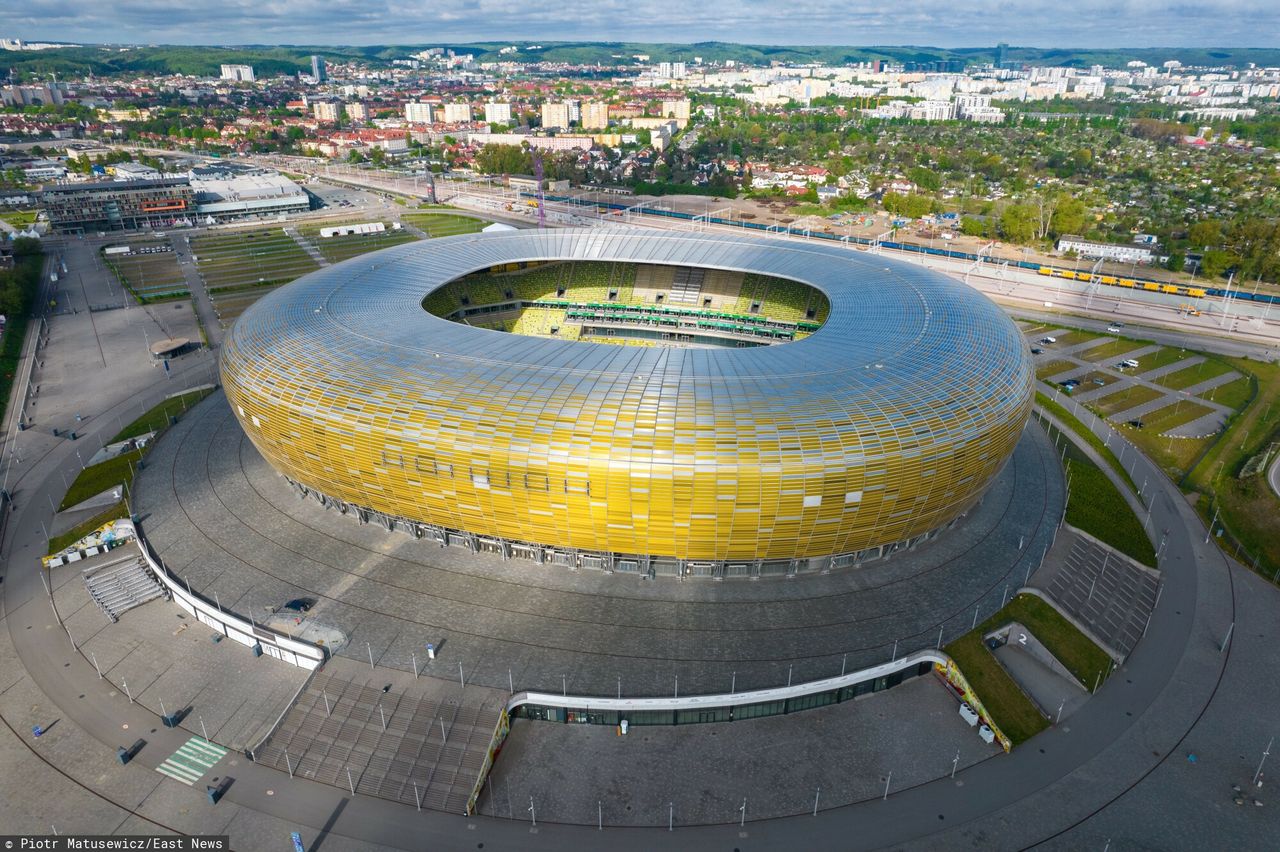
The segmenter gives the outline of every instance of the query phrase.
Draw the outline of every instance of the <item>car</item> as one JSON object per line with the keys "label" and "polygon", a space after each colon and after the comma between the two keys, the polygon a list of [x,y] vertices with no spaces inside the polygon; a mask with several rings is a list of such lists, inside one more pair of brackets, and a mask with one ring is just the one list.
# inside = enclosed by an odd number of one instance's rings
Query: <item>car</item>
{"label": "car", "polygon": [[1122,326],[1113,324],[1113,325],[1108,326],[1107,331],[1111,333],[1117,333],[1121,331]]}
{"label": "car", "polygon": [[1105,386],[1106,384],[1105,380],[1098,378],[1096,378],[1091,381],[1098,386]]}
{"label": "car", "polygon": [[1130,426],[1137,429],[1142,429],[1144,426],[1144,422],[1139,419],[1135,419],[1127,421],[1126,425]]}
{"label": "car", "polygon": [[1030,350],[1033,355],[1043,354],[1044,349],[1039,347],[1034,347]]}
{"label": "car", "polygon": [[1041,344],[1052,344],[1056,343],[1056,338],[1051,336],[1047,336],[1040,339]]}

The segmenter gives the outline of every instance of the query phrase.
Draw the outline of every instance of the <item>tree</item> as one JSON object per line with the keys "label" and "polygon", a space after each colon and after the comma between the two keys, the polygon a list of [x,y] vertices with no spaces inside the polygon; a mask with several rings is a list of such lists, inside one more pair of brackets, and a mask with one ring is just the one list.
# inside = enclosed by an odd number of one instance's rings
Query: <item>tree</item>
{"label": "tree", "polygon": [[1050,229],[1054,235],[1059,236],[1066,234],[1078,234],[1083,231],[1086,220],[1086,208],[1083,202],[1074,197],[1062,195],[1050,218]]}
{"label": "tree", "polygon": [[1186,258],[1185,254],[1178,252],[1171,252],[1165,264],[1165,268],[1171,271],[1179,272],[1184,269]]}
{"label": "tree", "polygon": [[1192,225],[1188,232],[1188,239],[1192,246],[1204,248],[1219,245],[1222,241],[1222,224],[1219,220],[1208,219],[1199,221]]}
{"label": "tree", "polygon": [[1232,266],[1236,259],[1231,253],[1217,249],[1210,249],[1203,253],[1200,266],[1202,274],[1206,277],[1220,277]]}
{"label": "tree", "polygon": [[980,219],[966,216],[961,219],[960,228],[963,235],[970,236],[985,236],[987,232],[987,227],[986,222]]}
{"label": "tree", "polygon": [[1000,216],[1000,230],[1003,237],[1010,242],[1022,244],[1031,242],[1035,236],[1036,228],[1036,210],[1028,204],[1010,204],[1005,207]]}

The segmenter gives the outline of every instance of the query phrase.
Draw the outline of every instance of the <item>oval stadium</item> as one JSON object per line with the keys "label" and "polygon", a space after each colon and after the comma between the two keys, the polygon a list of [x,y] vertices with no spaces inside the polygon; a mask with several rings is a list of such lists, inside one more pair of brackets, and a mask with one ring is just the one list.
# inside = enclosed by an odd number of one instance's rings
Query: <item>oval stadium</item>
{"label": "oval stadium", "polygon": [[1012,453],[1031,409],[1034,375],[1027,347],[1013,322],[985,296],[935,272],[842,247],[689,233],[598,229],[522,231],[453,237],[395,247],[315,272],[261,299],[237,321],[223,349],[220,372],[232,408],[255,447],[299,489],[341,509],[436,541],[562,564],[645,571],[658,561],[682,576],[715,565],[717,577],[822,570],[856,564],[932,536],[971,508]]}

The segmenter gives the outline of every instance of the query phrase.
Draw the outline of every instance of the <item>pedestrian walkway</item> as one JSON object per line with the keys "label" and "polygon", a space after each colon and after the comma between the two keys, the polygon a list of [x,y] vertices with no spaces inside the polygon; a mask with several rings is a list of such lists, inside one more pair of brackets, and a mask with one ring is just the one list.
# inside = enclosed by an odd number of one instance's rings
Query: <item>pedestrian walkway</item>
{"label": "pedestrian walkway", "polygon": [[199,737],[191,737],[187,742],[157,767],[156,771],[185,784],[191,786],[212,768],[228,751]]}
{"label": "pedestrian walkway", "polygon": [[1158,572],[1140,565],[1084,533],[1065,526],[1043,568],[1035,576],[1033,586],[1041,590],[1110,654],[1119,660],[1126,658],[1142,637],[1156,601],[1161,581]]}
{"label": "pedestrian walkway", "polygon": [[372,670],[341,657],[330,660],[311,682],[266,744],[253,749],[254,760],[294,775],[343,788],[354,793],[375,796],[419,807],[461,814],[476,783],[500,712],[508,695],[498,690],[425,676],[418,678],[399,670]]}
{"label": "pedestrian walkway", "polygon": [[294,227],[286,227],[282,230],[321,267],[330,265],[329,261],[324,256],[310,241],[306,239]]}

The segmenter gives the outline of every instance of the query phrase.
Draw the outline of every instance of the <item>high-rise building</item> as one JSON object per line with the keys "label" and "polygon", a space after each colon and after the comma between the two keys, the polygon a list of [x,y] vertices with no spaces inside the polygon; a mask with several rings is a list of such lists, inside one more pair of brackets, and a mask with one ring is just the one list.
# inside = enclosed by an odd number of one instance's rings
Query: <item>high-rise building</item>
{"label": "high-rise building", "polygon": [[436,104],[426,103],[410,102],[405,104],[405,120],[411,123],[424,124],[433,124],[438,120]]}
{"label": "high-rise building", "polygon": [[325,61],[318,55],[311,55],[312,78],[318,83],[324,82],[328,79]]}
{"label": "high-rise building", "polygon": [[448,103],[444,105],[443,114],[443,119],[445,123],[462,123],[472,121],[472,109],[470,104],[464,103]]}
{"label": "high-rise building", "polygon": [[581,126],[585,129],[603,129],[608,127],[608,104],[603,102],[585,102],[581,108]]}
{"label": "high-rise building", "polygon": [[510,103],[490,102],[485,105],[485,120],[491,123],[508,125],[512,123],[512,109]]}
{"label": "high-rise building", "polygon": [[672,63],[668,62],[661,62],[658,63],[655,76],[661,79],[670,79],[672,75]]}
{"label": "high-rise building", "polygon": [[371,111],[368,105],[360,102],[353,102],[345,105],[345,111],[348,117],[354,122],[368,122],[371,117]]}
{"label": "high-rise building", "polygon": [[565,105],[568,112],[568,116],[570,123],[581,123],[581,109],[579,100],[570,99],[565,101]]}
{"label": "high-rise building", "polygon": [[332,101],[320,101],[313,104],[313,113],[317,121],[330,122],[337,122],[341,119],[343,106],[340,102]]}
{"label": "high-rise building", "polygon": [[568,105],[564,103],[555,103],[550,102],[542,104],[542,127],[547,128],[568,128],[570,124]]}
{"label": "high-rise building", "polygon": [[687,65],[683,62],[676,62],[671,64],[671,77],[674,79],[684,79],[687,75]]}
{"label": "high-rise building", "polygon": [[1002,68],[1006,60],[1006,56],[1008,48],[1007,43],[999,43],[996,48],[995,53],[995,59],[994,63],[996,68]]}
{"label": "high-rise building", "polygon": [[241,82],[255,82],[255,75],[253,67],[248,65],[240,65],[222,64],[220,70],[220,79],[225,80]]}
{"label": "high-rise building", "polygon": [[679,127],[683,128],[687,125],[690,118],[691,102],[687,99],[664,100],[661,109],[661,115],[665,118],[674,118]]}

